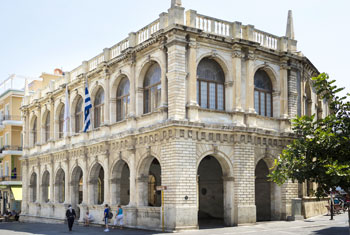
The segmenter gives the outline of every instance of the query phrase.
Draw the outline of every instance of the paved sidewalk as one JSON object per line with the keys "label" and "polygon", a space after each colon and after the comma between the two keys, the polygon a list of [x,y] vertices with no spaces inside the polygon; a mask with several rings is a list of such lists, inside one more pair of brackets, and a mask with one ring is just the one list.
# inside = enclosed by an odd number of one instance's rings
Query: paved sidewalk
{"label": "paved sidewalk", "polygon": [[[301,221],[285,222],[287,221],[262,222],[252,225],[251,224],[234,227],[211,228],[187,231],[182,231],[177,234],[184,235],[228,235],[232,234],[255,235],[289,235],[293,234],[302,235],[349,235],[348,223],[347,218],[347,214],[343,214],[335,216],[335,220],[331,221],[329,216],[320,216]],[[73,226],[73,232],[68,232],[67,224],[52,224],[30,223],[4,223],[4,222],[0,224],[0,235],[32,235],[36,234],[45,235],[72,234],[82,234],[86,235],[95,234],[104,234],[102,227],[91,227]],[[137,235],[165,234],[158,232],[132,229],[125,229],[121,230],[117,229],[111,229],[111,231],[105,234]]]}

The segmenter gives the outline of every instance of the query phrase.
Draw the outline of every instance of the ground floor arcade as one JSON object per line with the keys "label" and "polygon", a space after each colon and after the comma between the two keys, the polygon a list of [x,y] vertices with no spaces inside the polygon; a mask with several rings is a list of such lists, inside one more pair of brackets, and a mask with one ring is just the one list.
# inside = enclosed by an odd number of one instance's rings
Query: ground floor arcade
{"label": "ground floor arcade", "polygon": [[78,213],[78,218],[82,221],[82,216],[88,210],[98,222],[102,222],[103,205],[107,203],[115,210],[119,203],[124,208],[126,225],[132,227],[161,229],[161,192],[156,190],[158,185],[168,186],[164,193],[164,216],[166,230],[196,228],[202,224],[212,221],[228,226],[259,221],[286,219],[291,213],[291,199],[298,196],[298,185],[290,182],[280,187],[268,181],[267,176],[273,163],[274,158],[278,156],[288,140],[279,137],[253,135],[245,133],[199,131],[177,128],[173,128],[148,134],[109,141],[96,141],[79,148],[47,154],[33,155],[24,158],[22,162],[23,172],[26,176],[23,182],[24,188],[22,210],[22,220],[63,221],[68,204],[72,204]]}

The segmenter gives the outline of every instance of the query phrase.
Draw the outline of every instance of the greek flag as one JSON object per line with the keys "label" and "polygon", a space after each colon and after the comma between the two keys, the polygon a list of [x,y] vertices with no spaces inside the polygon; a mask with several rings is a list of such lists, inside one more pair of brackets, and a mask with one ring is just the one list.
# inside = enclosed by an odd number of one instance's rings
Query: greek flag
{"label": "greek flag", "polygon": [[84,111],[84,132],[87,132],[88,128],[89,129],[91,117],[90,114],[90,109],[92,108],[91,101],[88,89],[88,84],[86,80],[85,85],[85,94]]}

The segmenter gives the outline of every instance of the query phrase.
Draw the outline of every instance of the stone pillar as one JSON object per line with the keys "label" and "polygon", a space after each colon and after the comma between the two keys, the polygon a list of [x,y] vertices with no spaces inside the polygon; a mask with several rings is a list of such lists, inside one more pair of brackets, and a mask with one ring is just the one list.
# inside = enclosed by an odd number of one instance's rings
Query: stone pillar
{"label": "stone pillar", "polygon": [[38,157],[37,162],[37,169],[38,167],[37,176],[37,180],[36,195],[36,202],[41,202],[41,189],[40,185],[41,179],[40,181],[41,177],[41,167],[40,160]]}
{"label": "stone pillar", "polygon": [[288,67],[287,62],[288,61],[284,60],[281,65],[280,68],[280,89],[281,93],[280,100],[280,117],[284,119],[288,118]]}
{"label": "stone pillar", "polygon": [[[179,138],[180,134],[176,132],[177,137],[172,139],[165,144],[162,144],[161,151],[162,160],[161,164],[162,168],[161,170],[162,174],[162,185],[167,186],[167,190],[164,191],[165,209],[165,227],[168,229],[174,229],[176,230],[196,228],[198,227],[198,215],[197,182],[197,174],[196,155],[196,144],[195,140],[189,139]],[[186,167],[186,173],[182,170]]]}
{"label": "stone pillar", "polygon": [[241,94],[241,66],[242,56],[241,47],[236,45],[233,48],[232,60],[233,74],[233,89],[232,93],[234,98],[233,97],[233,102],[232,111],[242,111]]}
{"label": "stone pillar", "polygon": [[187,76],[186,69],[186,40],[185,35],[174,34],[170,33],[167,46],[168,48],[168,75],[167,73],[168,81],[168,93],[169,91],[168,100],[168,115],[169,119],[177,120],[181,120],[185,119],[186,115],[186,77]]}
{"label": "stone pillar", "polygon": [[130,164],[129,168],[130,172],[130,197],[129,206],[135,207],[137,203],[137,199],[136,180],[136,166],[137,168],[136,159],[136,155],[135,150],[131,150],[133,151],[129,151],[130,160]]}
{"label": "stone pillar", "polygon": [[50,189],[49,193],[50,197],[50,202],[53,203],[54,203],[54,180],[55,175],[54,168],[55,170],[54,165],[54,159],[53,155],[51,155],[50,168],[51,166],[50,181]]}
{"label": "stone pillar", "polygon": [[110,111],[108,107],[110,106],[110,75],[108,69],[109,68],[102,68],[104,69],[105,89],[105,93],[104,100],[105,98],[104,113],[104,124],[110,124]]}
{"label": "stone pillar", "polygon": [[167,57],[166,52],[167,54],[166,48],[165,46],[161,46],[160,50],[161,52],[161,91],[161,108],[162,108],[166,109],[168,106],[168,98],[167,81],[167,60],[166,62]]}
{"label": "stone pillar", "polygon": [[233,226],[235,225],[234,214],[234,178],[232,177],[223,177],[224,195],[224,221],[226,226]]}
{"label": "stone pillar", "polygon": [[41,116],[41,107],[38,103],[37,110],[38,108],[37,115],[37,141],[39,145],[43,143],[41,132],[41,128],[42,124],[40,123],[42,123]]}
{"label": "stone pillar", "polygon": [[248,56],[246,63],[246,73],[245,84],[246,88],[245,93],[245,112],[250,113],[255,113],[254,104],[254,70],[255,56],[254,51],[249,51]]}
{"label": "stone pillar", "polygon": [[255,166],[254,145],[248,142],[249,136],[241,135],[236,137],[236,142],[234,146],[234,151],[235,161],[233,170],[235,179],[234,184],[235,210],[234,208],[235,218],[235,224],[250,223],[255,223],[256,221],[255,191]]}
{"label": "stone pillar", "polygon": [[298,95],[297,76],[297,71],[293,70],[290,70],[288,76],[288,112],[289,116],[294,118],[297,116],[298,112]]}
{"label": "stone pillar", "polygon": [[88,179],[89,181],[88,170],[88,160],[87,149],[83,149],[85,150],[84,160],[83,171],[83,200],[82,204],[88,204],[90,199],[89,198],[88,196],[89,194]]}
{"label": "stone pillar", "polygon": [[66,166],[65,177],[65,199],[64,203],[66,204],[70,204],[71,203],[70,192],[70,174],[69,169],[70,171],[69,157],[69,153],[70,152],[66,151],[66,158],[65,162]]}
{"label": "stone pillar", "polygon": [[298,197],[298,183],[294,183],[290,180],[288,180],[284,185],[283,183],[281,190],[282,198],[282,202],[281,215],[282,219],[291,219],[292,213],[292,199]]}
{"label": "stone pillar", "polygon": [[199,106],[197,100],[198,99],[197,94],[197,60],[196,62],[197,56],[197,45],[196,40],[195,38],[191,38],[188,46],[188,70],[189,74],[187,84],[187,102],[188,114],[188,118],[191,122],[195,122],[198,121],[198,110]]}
{"label": "stone pillar", "polygon": [[30,191],[28,183],[30,176],[28,176],[28,161],[27,159],[23,159],[22,161],[21,159],[22,173],[22,205],[21,209],[23,214],[28,214],[27,207],[27,205],[29,201],[28,195],[29,195],[28,191]]}
{"label": "stone pillar", "polygon": [[[135,61],[132,61],[130,65],[131,77],[129,78],[130,86],[130,104],[129,109],[130,107],[129,117],[135,117],[136,115],[136,78],[136,65]],[[116,104],[117,103],[113,104],[116,105]]]}
{"label": "stone pillar", "polygon": [[55,130],[55,120],[54,116],[55,118],[54,102],[53,98],[50,98],[50,140],[54,140],[55,138],[55,134],[54,136]]}
{"label": "stone pillar", "polygon": [[104,157],[104,165],[103,163],[104,171],[104,203],[102,204],[110,204],[110,189],[109,174],[109,153],[106,153]]}
{"label": "stone pillar", "polygon": [[30,132],[29,129],[30,131],[29,122],[29,114],[28,110],[24,110],[22,111],[24,118],[24,125],[23,132],[24,130],[23,142],[23,146],[24,148],[28,148],[30,146],[29,143],[29,136]]}

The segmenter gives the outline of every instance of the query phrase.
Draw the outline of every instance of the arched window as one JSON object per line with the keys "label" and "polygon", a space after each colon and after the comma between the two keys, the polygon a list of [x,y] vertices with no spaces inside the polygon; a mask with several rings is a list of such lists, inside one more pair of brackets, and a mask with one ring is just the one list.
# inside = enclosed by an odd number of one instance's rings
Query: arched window
{"label": "arched window", "polygon": [[34,172],[33,172],[30,179],[30,202],[36,202],[37,198],[37,174]]}
{"label": "arched window", "polygon": [[148,70],[145,77],[144,84],[144,114],[149,113],[154,111],[160,106],[161,100],[161,71],[160,66],[156,63],[155,62]]}
{"label": "arched window", "polygon": [[118,87],[117,92],[117,121],[120,121],[126,118],[129,112],[130,96],[129,92],[130,88],[129,80],[125,77],[121,80],[121,81]]}
{"label": "arched window", "polygon": [[104,120],[104,115],[103,117],[104,111],[104,92],[101,88],[97,91],[94,103],[94,128],[100,127]]}
{"label": "arched window", "polygon": [[37,142],[37,119],[38,118],[34,117],[33,127],[32,129],[33,143],[32,141],[33,146],[35,146]]}
{"label": "arched window", "polygon": [[272,117],[273,116],[272,95],[272,84],[270,79],[266,72],[262,70],[258,70],[255,75],[254,78],[254,87],[255,85],[254,94],[254,104],[256,113],[262,116]]}
{"label": "arched window", "polygon": [[225,89],[224,85],[225,81],[225,76],[223,71],[221,67],[214,59],[204,58],[199,64],[197,70],[197,101],[200,107],[208,109],[219,110],[225,110]]}
{"label": "arched window", "polygon": [[50,112],[48,112],[46,116],[45,124],[44,129],[45,127],[45,142],[48,142],[50,139]]}
{"label": "arched window", "polygon": [[64,105],[63,105],[60,110],[59,117],[59,138],[63,138],[64,130],[63,131],[64,123]]}
{"label": "arched window", "polygon": [[83,126],[83,100],[81,96],[78,99],[75,110],[75,132],[78,133],[82,130]]}

